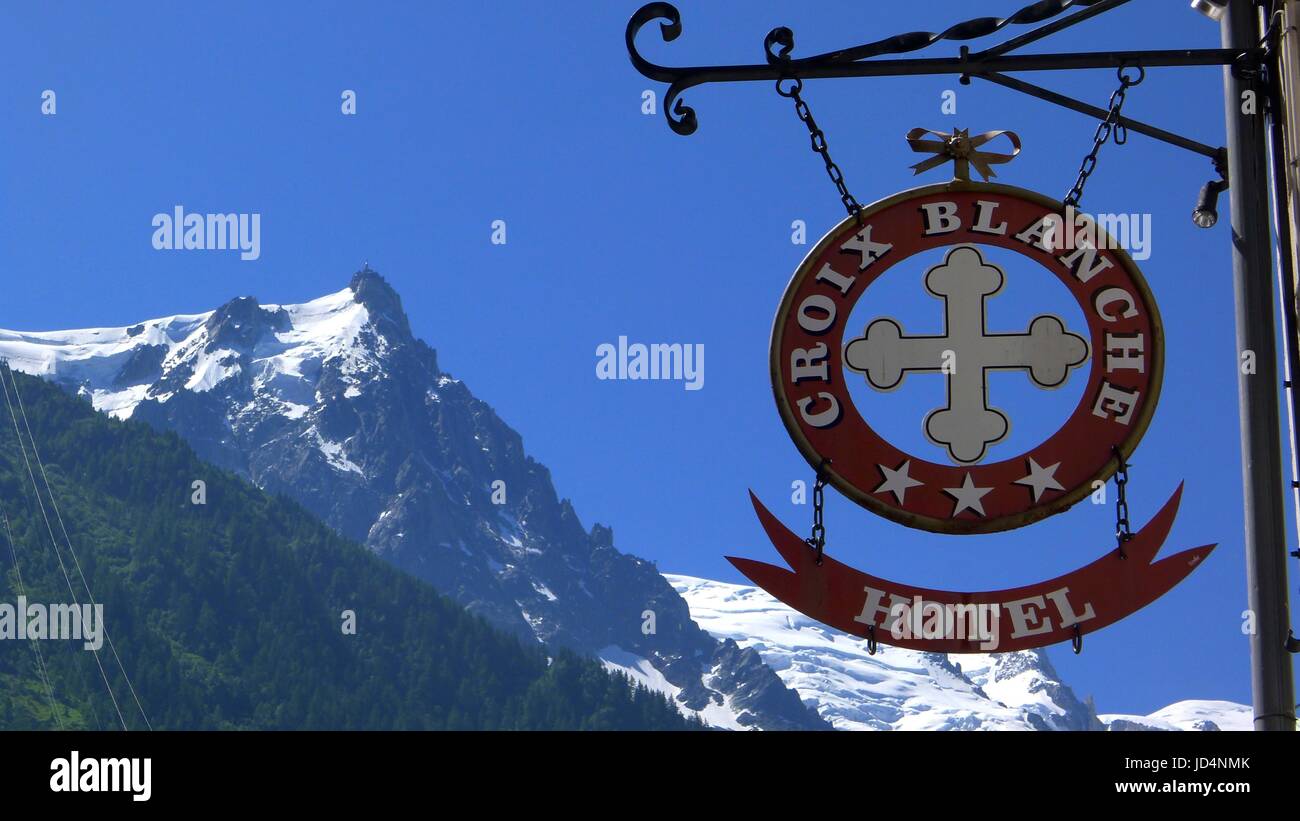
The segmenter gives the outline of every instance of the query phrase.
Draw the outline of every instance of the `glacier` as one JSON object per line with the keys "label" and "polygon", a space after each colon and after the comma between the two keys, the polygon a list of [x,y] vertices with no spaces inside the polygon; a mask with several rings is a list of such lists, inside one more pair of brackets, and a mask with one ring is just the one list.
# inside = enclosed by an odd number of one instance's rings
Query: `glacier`
{"label": "glacier", "polygon": [[869,655],[865,641],[816,622],[753,586],[718,582],[685,575],[665,574],[672,587],[687,600],[693,618],[712,635],[755,650],[788,686],[838,730],[1243,730],[1252,728],[1251,708],[1226,701],[1191,700],[1178,702],[1146,716],[1110,714],[1096,715],[1091,705],[1080,701],[1062,680],[1043,651],[952,655],[916,651],[880,645],[875,655]]}

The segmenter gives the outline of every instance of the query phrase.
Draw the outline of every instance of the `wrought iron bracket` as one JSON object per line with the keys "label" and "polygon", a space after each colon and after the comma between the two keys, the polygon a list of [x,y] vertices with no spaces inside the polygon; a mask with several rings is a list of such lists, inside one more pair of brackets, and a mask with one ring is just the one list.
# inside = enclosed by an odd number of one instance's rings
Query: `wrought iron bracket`
{"label": "wrought iron bracket", "polygon": [[[959,23],[941,32],[910,32],[862,45],[800,59],[793,59],[794,33],[787,27],[774,28],[764,39],[765,64],[670,67],[651,62],[638,51],[635,40],[642,29],[657,20],[663,42],[675,41],[684,31],[679,10],[668,2],[652,2],[641,7],[629,20],[624,37],[633,66],[646,78],[670,84],[661,103],[668,125],[676,134],[689,135],[699,127],[696,112],[680,98],[684,91],[697,86],[719,83],[858,77],[956,75],[965,83],[973,76],[1093,117],[1104,117],[1105,110],[1006,75],[1010,72],[1112,68],[1140,65],[1145,68],[1224,65],[1249,68],[1262,66],[1267,51],[1263,46],[1244,52],[1232,49],[1193,49],[1085,52],[1020,55],[1009,52],[1128,3],[1132,0],[1040,0],[1005,18],[982,17]],[[915,51],[945,40],[969,40],[990,35],[1009,26],[1043,23],[1041,26],[976,53],[963,44],[957,57],[921,58],[880,58]],[[1121,122],[1131,130],[1214,160],[1216,170],[1224,167],[1225,151],[1127,117]],[[1059,17],[1074,8],[1075,13]]]}
{"label": "wrought iron bracket", "polygon": [[[976,75],[982,79],[993,83],[1098,119],[1104,119],[1108,113],[1105,109],[995,71]],[[1121,115],[1117,122],[1129,130],[1184,149],[1211,159],[1215,164],[1216,169],[1226,169],[1226,149],[1222,147],[1213,147],[1129,117]]]}

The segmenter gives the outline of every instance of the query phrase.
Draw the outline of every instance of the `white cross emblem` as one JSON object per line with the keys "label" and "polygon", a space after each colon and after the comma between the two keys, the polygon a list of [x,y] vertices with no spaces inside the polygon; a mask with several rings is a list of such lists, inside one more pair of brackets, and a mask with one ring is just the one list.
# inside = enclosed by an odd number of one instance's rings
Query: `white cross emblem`
{"label": "white cross emblem", "polygon": [[[947,405],[928,414],[923,425],[928,439],[946,450],[954,463],[971,464],[982,460],[989,446],[1003,440],[1010,431],[1009,418],[999,410],[988,406],[987,370],[1024,370],[1036,386],[1047,390],[1062,386],[1072,370],[1087,361],[1090,352],[1086,339],[1067,330],[1061,319],[1050,314],[1035,317],[1025,333],[989,333],[985,326],[985,300],[1001,291],[1006,279],[1001,269],[985,261],[976,247],[964,245],[950,249],[943,263],[929,270],[924,278],[927,291],[945,302],[944,332],[936,336],[906,336],[894,319],[877,319],[868,326],[863,337],[852,340],[843,351],[846,366],[865,375],[872,388],[881,392],[897,389],[909,371],[938,372],[947,376]],[[945,367],[945,352],[950,359],[950,367]]]}

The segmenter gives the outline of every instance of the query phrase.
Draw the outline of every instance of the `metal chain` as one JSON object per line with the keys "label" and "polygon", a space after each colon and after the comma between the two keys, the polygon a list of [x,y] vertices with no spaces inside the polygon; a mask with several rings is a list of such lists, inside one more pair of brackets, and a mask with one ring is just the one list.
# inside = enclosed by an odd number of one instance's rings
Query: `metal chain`
{"label": "metal chain", "polygon": [[[817,566],[822,566],[826,536],[826,530],[824,524],[824,490],[827,484],[825,470],[832,460],[824,459],[818,467],[816,479],[813,490],[813,523],[811,535],[804,540],[815,552],[815,561]],[[867,649],[869,655],[875,655],[878,648],[875,624],[868,624],[866,628],[867,632]]]}
{"label": "metal chain", "polygon": [[[827,141],[823,131],[818,127],[809,107],[800,95],[803,85],[801,78],[781,78],[776,83],[777,93],[794,101],[796,114],[807,127],[809,132],[812,150],[821,156],[825,164],[827,173],[831,180],[835,184],[843,205],[851,216],[859,216],[863,207],[849,191],[843,175],[840,169],[830,156]],[[788,90],[782,88],[782,83],[788,79],[792,79],[793,83]]]}
{"label": "metal chain", "polygon": [[1118,462],[1115,480],[1117,492],[1116,511],[1116,526],[1115,533],[1117,541],[1117,549],[1122,560],[1127,558],[1124,548],[1125,544],[1133,538],[1128,517],[1129,513],[1126,495],[1126,486],[1129,480],[1128,471],[1129,466],[1118,447],[1112,447],[1113,452]]}
{"label": "metal chain", "polygon": [[824,489],[827,483],[823,468],[829,462],[824,462],[819,468],[813,490],[813,523],[811,535],[805,541],[815,552],[815,559],[818,566],[822,566],[825,541],[824,510]]}
{"label": "metal chain", "polygon": [[1137,75],[1129,75],[1127,66],[1122,66],[1116,71],[1120,84],[1111,96],[1107,115],[1098,125],[1094,135],[1094,143],[1092,149],[1082,162],[1076,181],[1064,200],[1066,206],[1077,207],[1082,197],[1086,183],[1097,166],[1098,154],[1102,146],[1113,137],[1116,145],[1123,145],[1127,139],[1127,128],[1120,122],[1122,109],[1128,88],[1141,83],[1145,77],[1145,70],[1139,65],[1135,67]]}

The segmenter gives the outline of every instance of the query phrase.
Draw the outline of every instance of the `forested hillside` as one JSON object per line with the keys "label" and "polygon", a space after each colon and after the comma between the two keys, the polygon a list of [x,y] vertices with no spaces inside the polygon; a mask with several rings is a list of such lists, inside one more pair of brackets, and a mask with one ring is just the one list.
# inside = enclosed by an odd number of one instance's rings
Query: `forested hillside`
{"label": "forested hillside", "polygon": [[[664,699],[565,651],[549,659],[541,646],[526,646],[327,528],[290,500],[269,497],[249,484],[200,461],[177,436],[109,418],[46,382],[3,369],[11,400],[18,391],[55,498],[45,495],[41,464],[35,460],[21,414],[11,419],[9,404],[0,408],[0,500],[12,530],[12,545],[0,532],[0,602],[16,603],[21,582],[29,602],[69,602],[61,561],[79,601],[86,601],[78,566],[103,608],[110,639],[96,657],[78,642],[0,640],[0,728],[146,727],[135,697],[154,728],[677,729],[692,727]],[[355,612],[356,635],[342,630],[347,609]],[[195,481],[205,482],[206,504],[194,504]],[[36,644],[48,673],[48,692],[40,675]],[[43,515],[31,478],[42,488]],[[59,520],[67,527],[73,558]]]}

